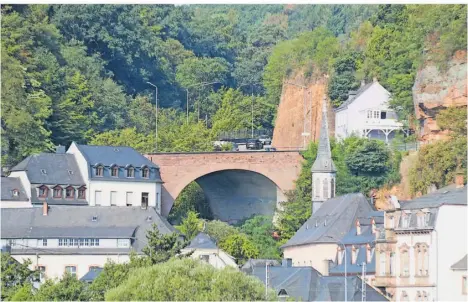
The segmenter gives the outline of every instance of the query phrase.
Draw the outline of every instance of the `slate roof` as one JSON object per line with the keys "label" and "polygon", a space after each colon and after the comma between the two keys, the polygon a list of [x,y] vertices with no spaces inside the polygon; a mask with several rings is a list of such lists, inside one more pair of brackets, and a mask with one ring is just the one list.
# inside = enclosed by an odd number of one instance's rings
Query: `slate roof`
{"label": "slate roof", "polygon": [[[348,301],[362,301],[361,288],[361,279],[356,276],[350,276],[346,278],[335,276],[323,276],[312,267],[297,267],[273,266],[268,268],[268,283],[270,287],[275,289],[276,293],[282,292],[286,291],[287,295],[291,298],[302,301],[345,301],[345,296],[344,292],[345,284],[345,280],[347,280],[348,297]],[[367,285],[366,291],[367,297],[367,301],[387,301],[389,300],[371,286]],[[266,272],[264,266],[262,269],[254,270],[250,275],[254,276],[260,280],[265,284],[265,279]]]}
{"label": "slate roof", "polygon": [[98,163],[108,166],[115,164],[119,166],[125,166],[129,164],[133,165],[135,167],[140,167],[146,164],[148,167],[159,168],[158,166],[131,147],[123,146],[106,146],[86,145],[82,145],[76,144],[78,148],[82,153],[90,165],[94,165]]}
{"label": "slate roof", "polygon": [[366,84],[358,89],[359,90],[355,92],[355,95],[349,95],[347,100],[341,104],[338,108],[335,109],[335,111],[339,111],[348,107],[348,105],[349,105],[361,95],[375,83],[376,82],[371,82],[367,84]]}
{"label": "slate roof", "polygon": [[[28,198],[24,188],[23,187],[20,179],[15,177],[1,177],[1,196],[0,200],[3,201],[28,201]],[[18,190],[18,196],[14,196],[13,194],[13,190]]]}
{"label": "slate roof", "polygon": [[409,201],[404,202],[400,202],[400,208],[403,210],[417,209],[430,208],[435,208],[439,207],[443,205],[467,205],[467,186],[460,188],[456,188],[455,184],[453,184],[442,188],[434,192]]}
{"label": "slate roof", "polygon": [[[320,273],[312,267],[295,267],[273,266],[268,266],[268,283],[271,288],[274,288],[277,294],[282,289],[286,290],[288,296],[305,301],[314,301],[317,294],[316,291],[319,283]],[[256,269],[252,271],[251,275],[261,280],[265,285],[265,279],[266,271],[264,266],[260,269]]]}
{"label": "slate roof", "polygon": [[94,281],[99,275],[102,272],[103,268],[95,268],[90,270],[79,280],[81,281],[88,282],[90,283]]}
{"label": "slate roof", "polygon": [[451,269],[454,270],[468,270],[467,261],[467,257],[468,255],[465,255],[463,258],[451,266]]}
{"label": "slate roof", "polygon": [[242,271],[249,274],[255,269],[261,269],[261,268],[265,269],[266,263],[270,263],[268,264],[274,266],[279,266],[280,264],[281,263],[277,260],[267,259],[250,259],[241,267],[241,271]]}
{"label": "slate roof", "polygon": [[[88,177],[93,180],[108,181],[139,182],[162,182],[160,174],[159,167],[151,161],[131,147],[119,146],[105,146],[83,145],[79,145],[75,143],[79,151],[82,153],[88,164]],[[130,166],[134,167],[134,177],[130,178],[126,177],[126,169]],[[149,167],[150,171],[149,178],[143,178],[141,174],[144,166]],[[97,165],[103,165],[103,176],[96,176],[96,169]],[[116,166],[118,167],[118,176],[116,177],[111,176],[111,167]]]}
{"label": "slate roof", "polygon": [[[358,217],[366,217],[368,213],[374,210],[362,193],[352,193],[326,200],[318,210],[307,220],[290,240],[280,248],[300,245],[318,243],[336,242],[336,240],[342,240],[352,227]],[[334,237],[329,238],[328,236]]]}
{"label": "slate roof", "polygon": [[[109,238],[125,238],[136,237],[137,239],[133,241],[132,247],[139,253],[146,244],[146,231],[151,228],[154,222],[162,234],[167,234],[176,231],[173,226],[168,223],[166,219],[162,217],[151,207],[146,210],[136,207],[114,207],[50,206],[47,217],[42,215],[42,207],[24,208],[7,208],[1,210],[1,220],[2,238],[42,238],[77,237],[88,238],[92,237]],[[69,252],[73,252],[74,248],[68,248]],[[93,221],[93,216],[97,217],[97,221]],[[93,248],[99,252],[102,248]]]}
{"label": "slate roof", "polygon": [[336,172],[336,168],[331,156],[330,143],[329,138],[328,127],[327,108],[326,110],[327,103],[325,99],[323,100],[322,117],[322,122],[320,132],[319,142],[318,147],[316,160],[314,162],[311,169],[312,172]]}
{"label": "slate roof", "polygon": [[[346,235],[342,238],[341,243],[346,246],[346,258],[344,252],[342,255],[341,264],[338,265],[338,259],[335,259],[335,265],[329,269],[330,275],[339,275],[344,274],[344,267],[346,262],[347,273],[354,274],[360,274],[362,270],[361,263],[366,262],[366,269],[369,274],[375,273],[375,252],[371,251],[371,255],[370,262],[367,262],[367,244],[370,244],[371,249],[374,248],[378,232],[373,234],[372,231],[371,219],[374,219],[376,228],[379,232],[384,232],[384,223],[383,219],[384,213],[383,211],[371,211],[367,217],[358,218],[360,223],[361,231],[360,235],[357,234],[357,228],[355,224]],[[353,263],[351,258],[353,245],[357,250],[357,257],[355,262]]]}
{"label": "slate roof", "polygon": [[[351,276],[346,278],[335,276],[324,276],[319,279],[320,280],[317,290],[318,293],[315,300],[318,301],[345,301],[345,279],[347,283],[347,301],[362,301],[362,281],[360,277],[356,276]],[[366,284],[366,301],[388,301],[390,300],[370,285]]]}
{"label": "slate roof", "polygon": [[197,236],[192,239],[190,243],[186,248],[199,249],[218,249],[216,243],[212,240],[210,236],[205,233],[201,232],[197,235]]}
{"label": "slate roof", "polygon": [[25,171],[31,184],[48,184],[53,185],[57,184],[64,185],[86,185],[81,175],[76,161],[74,155],[70,154],[42,153],[41,154],[31,155],[12,168],[11,171]]}

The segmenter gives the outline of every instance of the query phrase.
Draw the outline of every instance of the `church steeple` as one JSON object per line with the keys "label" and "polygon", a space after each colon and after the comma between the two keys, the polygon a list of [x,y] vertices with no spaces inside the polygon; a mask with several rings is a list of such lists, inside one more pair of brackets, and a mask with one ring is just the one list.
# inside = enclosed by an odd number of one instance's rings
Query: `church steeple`
{"label": "church steeple", "polygon": [[324,95],[322,110],[322,120],[318,147],[316,159],[311,169],[312,175],[312,198],[313,212],[319,209],[322,203],[328,199],[335,197],[335,188],[336,168],[332,159],[330,145],[328,130],[327,105],[326,97]]}

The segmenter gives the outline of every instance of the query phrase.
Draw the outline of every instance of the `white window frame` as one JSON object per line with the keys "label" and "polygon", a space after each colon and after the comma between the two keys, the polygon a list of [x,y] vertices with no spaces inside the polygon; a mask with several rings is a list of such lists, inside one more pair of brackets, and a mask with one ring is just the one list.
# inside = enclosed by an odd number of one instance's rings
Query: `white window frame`
{"label": "white window frame", "polygon": [[113,206],[117,206],[117,191],[111,191],[110,194],[110,205]]}
{"label": "white window frame", "polygon": [[118,248],[128,248],[130,246],[129,241],[130,240],[123,238],[125,239],[117,239],[117,244]]}
{"label": "white window frame", "polygon": [[133,201],[134,197],[133,196],[133,192],[126,192],[126,206],[133,206]]}
{"label": "white window frame", "polygon": [[77,268],[78,267],[71,265],[65,267],[65,271],[71,274],[71,275],[76,277],[77,273],[76,274]]}

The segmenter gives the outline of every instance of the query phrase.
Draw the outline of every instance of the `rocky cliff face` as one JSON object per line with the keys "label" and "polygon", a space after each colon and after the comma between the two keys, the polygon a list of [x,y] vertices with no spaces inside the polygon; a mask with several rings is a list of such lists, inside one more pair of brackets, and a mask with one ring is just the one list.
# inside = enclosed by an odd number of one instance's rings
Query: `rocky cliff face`
{"label": "rocky cliff face", "polygon": [[[328,80],[327,76],[322,76],[318,75],[309,80],[305,80],[302,76],[295,76],[290,78],[285,81],[275,123],[272,145],[279,150],[301,149],[312,141],[317,141],[319,137],[321,118],[322,103],[327,90],[327,84]],[[335,116],[329,103],[328,118],[330,135],[334,136],[334,124]],[[304,92],[303,88],[290,84],[286,84],[286,82],[304,86],[308,88]],[[302,133],[309,133],[303,137]]]}
{"label": "rocky cliff face", "polygon": [[467,55],[466,51],[458,51],[448,63],[448,68],[444,71],[439,70],[432,62],[426,62],[423,67],[418,71],[413,88],[413,98],[416,118],[419,120],[419,128],[418,134],[420,141],[427,142],[444,139],[447,135],[446,131],[441,131],[436,122],[435,117],[440,110],[447,107],[458,106],[467,106]]}

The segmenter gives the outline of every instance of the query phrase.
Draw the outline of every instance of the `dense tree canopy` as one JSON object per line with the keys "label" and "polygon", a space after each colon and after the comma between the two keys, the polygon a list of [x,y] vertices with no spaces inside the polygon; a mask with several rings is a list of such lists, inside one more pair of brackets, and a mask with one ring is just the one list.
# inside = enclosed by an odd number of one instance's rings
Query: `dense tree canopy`
{"label": "dense tree canopy", "polygon": [[[139,269],[131,272],[129,278],[119,286],[107,292],[105,298],[110,301],[133,301],[137,300],[156,301],[249,301],[265,300],[265,287],[261,281],[236,270],[228,267],[224,269],[218,269],[196,260],[188,259],[178,260],[174,259],[165,263]],[[271,289],[268,293],[268,300],[276,298],[275,292]]]}

